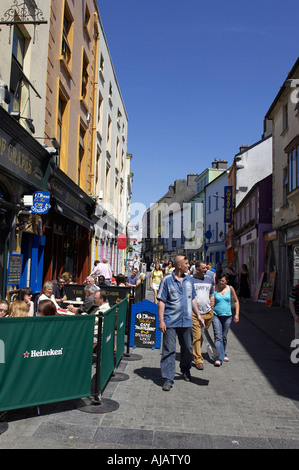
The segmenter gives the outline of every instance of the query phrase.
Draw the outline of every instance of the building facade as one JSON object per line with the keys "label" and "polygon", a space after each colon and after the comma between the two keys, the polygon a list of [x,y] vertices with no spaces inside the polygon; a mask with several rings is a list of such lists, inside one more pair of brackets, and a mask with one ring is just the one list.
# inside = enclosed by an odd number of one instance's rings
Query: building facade
{"label": "building facade", "polygon": [[272,217],[273,231],[277,232],[273,242],[276,264],[276,276],[275,299],[282,305],[287,305],[291,287],[299,282],[299,160],[299,63],[299,59],[297,59],[265,116],[265,121],[272,121],[273,143],[273,204]]}
{"label": "building facade", "polygon": [[[54,279],[64,271],[70,271],[75,282],[82,282],[91,270],[94,259],[106,257],[115,266],[122,265],[117,248],[117,234],[125,232],[129,218],[132,178],[130,165],[131,156],[127,155],[127,117],[104,34],[97,2],[93,0],[74,2],[70,0],[2,0],[0,10],[0,18],[4,19],[1,28],[0,68],[1,132],[3,173],[0,191],[0,210],[4,229],[1,233],[0,261],[2,266],[1,289],[4,296],[10,255],[22,255],[21,279],[12,286],[29,285],[38,293],[44,280]],[[24,196],[34,196],[42,190],[50,195],[50,209],[42,215],[33,216],[30,209],[23,204]],[[29,221],[19,223],[19,214],[24,220],[24,211]]]}

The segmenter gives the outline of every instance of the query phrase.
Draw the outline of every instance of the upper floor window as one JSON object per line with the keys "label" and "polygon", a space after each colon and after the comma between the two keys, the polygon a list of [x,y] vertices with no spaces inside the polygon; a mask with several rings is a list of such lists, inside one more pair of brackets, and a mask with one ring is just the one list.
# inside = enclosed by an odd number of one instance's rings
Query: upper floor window
{"label": "upper floor window", "polygon": [[289,193],[295,190],[299,187],[299,144],[298,144],[288,151],[288,191]]}
{"label": "upper floor window", "polygon": [[10,112],[20,113],[21,107],[22,83],[24,75],[23,73],[23,69],[25,54],[25,38],[18,26],[15,26],[13,36],[12,57],[11,70],[10,87],[10,91],[13,96]]}

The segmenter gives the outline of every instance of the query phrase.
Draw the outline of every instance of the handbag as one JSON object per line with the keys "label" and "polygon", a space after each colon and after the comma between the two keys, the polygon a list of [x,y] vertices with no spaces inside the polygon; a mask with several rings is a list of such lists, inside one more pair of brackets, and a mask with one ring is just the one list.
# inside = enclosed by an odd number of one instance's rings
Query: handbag
{"label": "handbag", "polygon": [[230,290],[231,300],[231,308],[232,312],[235,311],[235,301],[234,296],[232,292],[231,286],[229,286]]}
{"label": "handbag", "polygon": [[205,338],[207,342],[207,351],[209,358],[213,361],[215,361],[219,356],[219,352],[214,343],[206,327],[202,326],[202,330]]}

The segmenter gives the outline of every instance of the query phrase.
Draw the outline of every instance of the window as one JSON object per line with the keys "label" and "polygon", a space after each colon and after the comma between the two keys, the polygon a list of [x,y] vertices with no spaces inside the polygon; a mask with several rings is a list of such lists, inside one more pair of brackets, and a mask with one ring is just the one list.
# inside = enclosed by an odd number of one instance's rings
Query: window
{"label": "window", "polygon": [[70,19],[66,16],[65,12],[63,23],[63,28],[62,45],[61,54],[68,65],[69,65],[71,60],[71,56],[70,37],[69,39],[71,27],[71,23]]}
{"label": "window", "polygon": [[286,166],[283,170],[283,205],[287,205],[288,203],[287,197],[288,189],[288,169]]}
{"label": "window", "polygon": [[11,71],[10,88],[13,98],[9,111],[12,112],[20,113],[21,107],[22,82],[23,78],[23,69],[25,54],[25,38],[22,33],[18,26],[15,26],[13,35],[12,58]]}
{"label": "window", "polygon": [[295,190],[298,186],[298,158],[299,144],[298,146],[288,153],[288,189],[289,193]]}
{"label": "window", "polygon": [[81,95],[84,100],[85,100],[87,96],[88,84],[89,75],[88,74],[88,61],[84,53],[83,55],[82,74],[82,78]]}
{"label": "window", "polygon": [[285,104],[283,107],[283,127],[282,132],[286,131],[288,128],[288,104]]}
{"label": "window", "polygon": [[85,150],[84,143],[85,133],[83,129],[81,127],[80,131],[79,142],[78,162],[78,178],[77,183],[79,187],[80,185],[81,176],[82,170],[82,164],[84,157]]}

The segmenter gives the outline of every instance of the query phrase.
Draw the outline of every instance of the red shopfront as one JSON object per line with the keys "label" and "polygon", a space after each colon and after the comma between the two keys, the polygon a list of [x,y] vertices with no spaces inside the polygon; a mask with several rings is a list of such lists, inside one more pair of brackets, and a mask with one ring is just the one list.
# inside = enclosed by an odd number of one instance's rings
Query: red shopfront
{"label": "red shopfront", "polygon": [[58,168],[52,168],[51,175],[49,179],[49,190],[51,193],[51,208],[45,221],[44,228],[44,232],[46,236],[46,245],[44,265],[44,280],[54,280],[64,272],[71,272],[74,282],[82,283],[86,277],[90,272],[91,255],[90,251],[92,235],[94,230],[93,219],[95,202]]}

